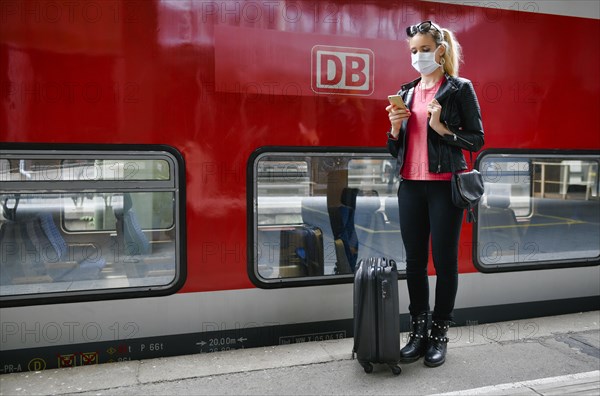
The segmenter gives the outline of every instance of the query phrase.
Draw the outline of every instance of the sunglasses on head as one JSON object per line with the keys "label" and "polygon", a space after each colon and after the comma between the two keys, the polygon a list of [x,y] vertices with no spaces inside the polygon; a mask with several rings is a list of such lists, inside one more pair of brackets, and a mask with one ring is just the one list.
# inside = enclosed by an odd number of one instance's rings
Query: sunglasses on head
{"label": "sunglasses on head", "polygon": [[430,31],[432,29],[434,29],[441,33],[441,29],[435,24],[431,21],[423,21],[421,23],[407,27],[406,32],[409,37],[412,37],[418,33],[426,33]]}

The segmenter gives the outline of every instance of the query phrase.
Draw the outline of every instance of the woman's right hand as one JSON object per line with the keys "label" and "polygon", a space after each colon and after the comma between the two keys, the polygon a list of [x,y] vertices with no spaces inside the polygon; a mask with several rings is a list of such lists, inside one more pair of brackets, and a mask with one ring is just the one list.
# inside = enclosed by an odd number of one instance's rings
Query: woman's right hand
{"label": "woman's right hand", "polygon": [[400,132],[401,125],[404,120],[409,118],[411,114],[410,110],[398,108],[396,105],[391,104],[386,107],[386,110],[389,114],[389,118],[391,125],[391,133],[394,137],[398,137]]}

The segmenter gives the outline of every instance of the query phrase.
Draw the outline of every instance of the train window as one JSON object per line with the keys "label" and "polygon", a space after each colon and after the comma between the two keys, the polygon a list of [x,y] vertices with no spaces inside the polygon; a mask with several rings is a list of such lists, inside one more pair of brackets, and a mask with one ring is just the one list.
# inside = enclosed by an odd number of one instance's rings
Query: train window
{"label": "train window", "polygon": [[550,266],[566,266],[598,263],[600,256],[600,216],[598,171],[600,160],[599,154],[504,154],[491,152],[482,154],[478,161],[485,183],[485,194],[479,205],[476,232],[477,247],[475,257],[476,264],[483,272],[522,269],[542,268]]}
{"label": "train window", "polygon": [[143,290],[151,295],[173,288],[182,278],[180,239],[180,162],[172,153],[165,151],[94,152],[56,151],[29,151],[25,152],[2,150],[0,162],[0,252],[1,256],[0,301],[8,301],[58,297],[62,299],[85,295],[128,293]]}
{"label": "train window", "polygon": [[258,286],[271,287],[292,283],[298,284],[328,282],[332,279],[350,279],[361,257],[380,256],[395,258],[401,270],[405,264],[403,246],[400,234],[397,197],[398,179],[396,175],[395,163],[388,153],[379,151],[370,152],[271,152],[266,151],[253,157],[249,164],[251,187],[249,194],[253,206],[251,235],[253,250],[249,273]]}
{"label": "train window", "polygon": [[112,180],[134,181],[145,180],[167,180],[171,177],[169,165],[165,160],[150,160],[142,159],[138,160],[110,159],[68,159],[62,160],[54,158],[23,158],[9,161],[5,159],[0,164],[0,181],[43,182],[59,181],[89,181]]}
{"label": "train window", "polygon": [[[83,193],[65,197],[59,202],[63,213],[62,220],[63,226],[66,231],[77,232],[102,231],[116,231],[117,219],[114,214],[114,208],[121,208],[123,204],[123,194],[105,193]],[[172,192],[156,191],[152,192],[137,192],[129,194],[137,215],[137,220],[142,229],[155,230],[167,230],[173,227],[173,203],[174,197]]]}

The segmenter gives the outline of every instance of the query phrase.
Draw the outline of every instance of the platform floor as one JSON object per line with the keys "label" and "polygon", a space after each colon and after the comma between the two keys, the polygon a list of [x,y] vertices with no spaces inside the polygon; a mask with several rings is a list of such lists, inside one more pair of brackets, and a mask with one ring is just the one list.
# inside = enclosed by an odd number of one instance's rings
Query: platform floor
{"label": "platform floor", "polygon": [[[401,376],[393,376],[387,366],[376,366],[373,374],[365,374],[359,363],[351,358],[352,339],[296,344],[138,361],[123,362],[63,369],[0,375],[0,395],[80,394],[85,395],[145,395],[149,394],[172,395],[246,395],[316,395],[321,394],[344,395],[411,395],[434,394],[459,395],[600,395],[600,311],[451,328],[447,362],[438,368],[425,367],[422,360],[402,366]],[[402,333],[402,345],[408,334]]]}

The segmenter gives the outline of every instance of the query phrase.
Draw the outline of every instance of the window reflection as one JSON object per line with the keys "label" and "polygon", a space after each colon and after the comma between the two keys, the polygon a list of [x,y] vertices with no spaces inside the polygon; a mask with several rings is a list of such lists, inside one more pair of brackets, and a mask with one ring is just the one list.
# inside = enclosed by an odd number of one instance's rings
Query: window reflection
{"label": "window reflection", "polygon": [[393,258],[402,266],[404,259],[403,247],[400,233],[397,197],[398,180],[394,163],[387,154],[367,154],[346,153],[299,155],[283,153],[264,155],[258,158],[255,165],[256,198],[255,259],[257,275],[265,279],[293,278],[354,273],[358,260],[371,256],[383,256]]}
{"label": "window reflection", "polygon": [[108,231],[115,230],[116,224],[114,213],[124,206],[124,196],[133,201],[135,206],[140,227],[146,229],[167,229],[172,227],[174,222],[173,201],[173,192],[141,192],[128,194],[116,193],[84,193],[64,195],[60,203],[63,213],[63,225],[66,231],[78,232],[83,231]]}
{"label": "window reflection", "polygon": [[125,181],[148,180],[168,180],[172,178],[171,169],[167,161],[163,160],[123,159],[68,159],[64,160],[39,158],[15,158],[10,160],[2,159],[0,163],[0,181],[6,182],[15,181],[46,182],[75,181],[93,181],[106,180]]}
{"label": "window reflection", "polygon": [[106,290],[142,287],[146,290],[170,286],[176,279],[179,270],[177,244],[178,184],[174,159],[167,154],[130,153],[105,155],[56,152],[21,155],[16,152],[3,152],[0,164],[0,297],[12,298],[43,293]]}
{"label": "window reflection", "polygon": [[[89,194],[85,200],[103,203],[88,212],[72,210],[74,196],[51,194],[0,194],[2,206],[2,216],[0,222],[0,247],[2,263],[0,267],[0,295],[22,294],[90,289],[98,289],[169,284],[175,278],[175,236],[173,228],[143,228],[141,219],[145,218],[148,223],[161,222],[145,204],[149,195],[152,202],[162,198],[164,207],[168,206],[172,224],[173,202],[173,193],[160,193],[154,198],[152,193]],[[80,232],[72,233],[60,224],[67,224]]]}
{"label": "window reflection", "polygon": [[485,193],[479,207],[477,228],[478,238],[478,262],[486,268],[500,268],[527,264],[596,259],[600,256],[600,210],[598,188],[598,156],[588,156],[584,159],[566,156],[487,155],[479,162],[485,183]]}

